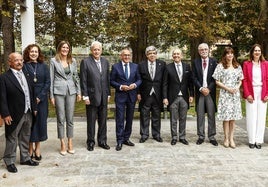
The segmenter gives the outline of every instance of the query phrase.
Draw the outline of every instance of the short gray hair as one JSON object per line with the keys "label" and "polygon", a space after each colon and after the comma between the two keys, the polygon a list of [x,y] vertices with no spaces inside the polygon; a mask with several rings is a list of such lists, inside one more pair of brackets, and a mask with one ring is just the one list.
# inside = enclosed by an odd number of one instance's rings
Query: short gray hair
{"label": "short gray hair", "polygon": [[201,47],[205,47],[209,49],[209,47],[207,43],[202,43],[198,45],[198,51]]}
{"label": "short gray hair", "polygon": [[148,46],[145,51],[145,55],[148,55],[146,54],[150,51],[155,51],[157,54],[157,50],[155,46]]}
{"label": "short gray hair", "polygon": [[91,44],[90,49],[91,49],[96,45],[97,45],[101,48],[102,48],[102,44],[98,41],[93,41]]}

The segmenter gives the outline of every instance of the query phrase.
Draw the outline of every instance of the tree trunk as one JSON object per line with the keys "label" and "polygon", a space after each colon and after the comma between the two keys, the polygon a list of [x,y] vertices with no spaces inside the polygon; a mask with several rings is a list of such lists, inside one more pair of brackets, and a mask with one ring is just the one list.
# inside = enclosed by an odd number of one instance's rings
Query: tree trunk
{"label": "tree trunk", "polygon": [[130,39],[130,45],[133,51],[133,62],[138,63],[139,63],[145,59],[146,58],[145,54],[145,50],[147,46],[148,42],[148,21],[145,15],[145,14],[144,10],[141,10],[138,14],[136,18],[133,18],[137,20],[136,21],[132,26],[132,29],[135,34],[136,37]]}
{"label": "tree trunk", "polygon": [[68,38],[68,32],[72,29],[69,25],[69,20],[67,16],[66,7],[67,9],[67,2],[69,1],[63,0],[53,0],[53,2],[55,9],[55,45],[57,48],[58,43],[63,40],[67,40],[68,41],[71,43],[72,42],[68,40],[72,39],[70,38]]}
{"label": "tree trunk", "polygon": [[9,14],[9,16],[5,15],[2,15],[2,24],[3,42],[3,51],[4,53],[3,62],[1,62],[1,73],[3,67],[6,71],[9,68],[8,63],[8,58],[9,54],[15,51],[14,35],[13,30],[14,30],[13,26],[14,14],[14,5],[10,4],[9,4],[7,0],[4,0],[2,6],[2,10],[8,12]]}

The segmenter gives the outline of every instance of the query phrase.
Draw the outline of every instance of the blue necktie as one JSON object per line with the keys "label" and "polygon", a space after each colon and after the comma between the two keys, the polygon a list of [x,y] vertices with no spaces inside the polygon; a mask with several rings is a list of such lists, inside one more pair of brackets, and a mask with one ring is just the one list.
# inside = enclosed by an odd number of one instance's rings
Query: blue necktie
{"label": "blue necktie", "polygon": [[127,80],[128,78],[128,69],[127,64],[124,64],[125,68],[125,76]]}

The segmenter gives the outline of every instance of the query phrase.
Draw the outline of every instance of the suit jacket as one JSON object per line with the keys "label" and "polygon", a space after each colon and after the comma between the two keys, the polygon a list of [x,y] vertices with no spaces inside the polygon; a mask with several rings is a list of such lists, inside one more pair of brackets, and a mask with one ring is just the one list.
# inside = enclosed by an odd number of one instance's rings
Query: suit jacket
{"label": "suit jacket", "polygon": [[[254,99],[254,94],[252,80],[252,73],[253,63],[250,61],[245,61],[243,64],[243,69],[244,79],[242,80],[243,90],[243,97],[246,99],[250,94]],[[264,100],[265,96],[268,96],[268,61],[263,61],[260,63],[261,67],[262,86],[261,99],[262,100]]]}
{"label": "suit jacket", "polygon": [[50,76],[51,80],[50,91],[50,98],[54,98],[54,94],[59,95],[66,95],[67,91],[71,94],[69,95],[76,94],[81,94],[80,86],[80,82],[77,71],[77,64],[75,60],[73,58],[73,62],[69,65],[70,69],[70,73],[67,75],[65,74],[64,69],[61,63],[55,60],[57,59],[53,58],[52,58],[50,62]]}
{"label": "suit jacket", "polygon": [[[197,104],[199,100],[201,93],[199,90],[202,86],[203,84],[203,74],[202,63],[201,58],[196,58],[192,64],[192,74],[193,82],[195,86],[195,103],[196,101],[195,107],[197,107]],[[217,109],[216,104],[216,84],[215,80],[212,76],[217,65],[217,61],[215,59],[211,58],[209,58],[208,66],[207,79],[207,86],[210,91],[210,94],[214,103],[215,107],[215,109]]]}
{"label": "suit jacket", "polygon": [[[5,125],[5,129],[6,137],[13,132],[16,128],[19,122],[24,114],[25,106],[25,97],[24,92],[21,86],[16,77],[13,73],[11,69],[9,69],[6,73],[2,74],[0,79],[1,97],[1,106],[0,108],[2,117],[4,118],[8,116],[11,116],[12,120],[13,120],[11,125]],[[37,111],[37,106],[35,101],[33,97],[33,89],[27,73],[23,71],[27,81],[29,90],[29,94],[31,103],[31,110],[33,111]]]}
{"label": "suit jacket", "polygon": [[194,90],[192,81],[192,77],[190,65],[183,62],[181,62],[182,64],[182,71],[183,73],[181,82],[180,80],[174,63],[171,63],[166,66],[166,69],[164,73],[163,88],[163,94],[164,98],[167,98],[170,106],[178,96],[179,92],[181,91],[184,99],[187,103],[189,109],[189,96],[193,97],[194,95]]}
{"label": "suit jacket", "polygon": [[165,62],[157,59],[156,61],[155,74],[154,79],[151,78],[148,67],[148,61],[145,61],[139,64],[139,71],[141,76],[142,82],[139,88],[139,94],[141,94],[142,101],[141,99],[140,105],[142,106],[146,100],[150,95],[150,93],[153,86],[154,89],[156,98],[159,105],[161,108],[163,105],[163,101],[162,103],[163,98],[162,94],[163,80],[163,76],[166,64]]}
{"label": "suit jacket", "polygon": [[[111,86],[115,88],[116,92],[115,93],[115,102],[120,101],[124,101],[129,97],[131,101],[131,102],[135,103],[137,99],[137,91],[142,82],[138,68],[138,65],[134,63],[129,63],[130,72],[129,77],[130,78],[126,79],[124,72],[123,66],[121,61],[112,66],[112,69],[110,75],[110,80]],[[129,85],[133,83],[135,83],[137,87],[135,89],[125,92],[127,91],[121,91],[120,88],[121,85]]]}
{"label": "suit jacket", "polygon": [[110,94],[110,84],[109,67],[109,63],[105,58],[101,57],[100,59],[102,72],[100,72],[94,59],[92,56],[90,56],[81,61],[80,68],[80,73],[81,91],[83,96],[88,96],[90,100],[90,104],[94,106],[99,106],[100,104],[105,105],[109,104],[108,103],[108,97]]}

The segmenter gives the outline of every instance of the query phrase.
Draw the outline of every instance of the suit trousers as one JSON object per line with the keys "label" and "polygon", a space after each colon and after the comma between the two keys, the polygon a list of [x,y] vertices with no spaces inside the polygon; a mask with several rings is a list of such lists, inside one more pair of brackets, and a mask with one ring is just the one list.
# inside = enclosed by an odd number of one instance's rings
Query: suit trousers
{"label": "suit trousers", "polygon": [[98,129],[97,140],[99,145],[102,144],[107,143],[107,105],[94,106],[90,105],[86,105],[87,123],[87,144],[88,144],[92,142],[95,144],[95,128],[96,120],[98,120]]}
{"label": "suit trousers", "polygon": [[170,113],[170,117],[171,133],[172,139],[176,139],[177,140],[178,135],[177,126],[177,120],[179,120],[179,139],[185,139],[186,133],[186,124],[188,105],[187,103],[182,96],[178,96],[169,107]]}
{"label": "suit trousers", "polygon": [[16,160],[16,154],[17,144],[18,144],[20,151],[20,162],[24,162],[31,159],[30,158],[29,153],[28,154],[30,135],[31,135],[32,117],[32,113],[30,112],[26,112],[22,117],[16,128],[11,134],[7,135],[6,136],[6,145],[3,159],[6,165],[15,164]]}
{"label": "suit trousers", "polygon": [[116,134],[117,142],[118,144],[122,144],[124,141],[129,140],[130,137],[132,132],[132,127],[134,111],[135,107],[135,103],[131,102],[131,98],[127,98],[127,100],[122,102],[123,101],[116,101]]}
{"label": "suit trousers", "polygon": [[67,95],[54,95],[56,108],[57,122],[57,127],[58,137],[59,139],[63,139],[65,136],[64,125],[66,121],[66,123],[67,138],[73,138],[73,121],[75,102],[76,98],[76,94],[74,94],[70,95],[68,91],[66,94]]}
{"label": "suit trousers", "polygon": [[200,96],[197,106],[197,133],[200,139],[205,139],[205,113],[207,113],[208,123],[208,136],[209,140],[215,140],[216,131],[215,114],[215,106],[213,101],[210,95],[205,96],[201,95]]}
{"label": "suit trousers", "polygon": [[253,103],[248,103],[250,102],[246,101],[246,117],[247,131],[248,135],[249,143],[253,144],[258,143],[263,143],[264,141],[265,126],[266,120],[267,103],[264,103],[261,99],[261,93],[262,87],[253,87],[254,93],[254,99]]}
{"label": "suit trousers", "polygon": [[141,137],[147,139],[149,136],[149,132],[150,120],[151,118],[151,122],[152,136],[155,138],[161,137],[160,133],[161,125],[161,109],[157,100],[155,94],[150,95],[143,104],[141,108],[140,117],[140,133]]}

